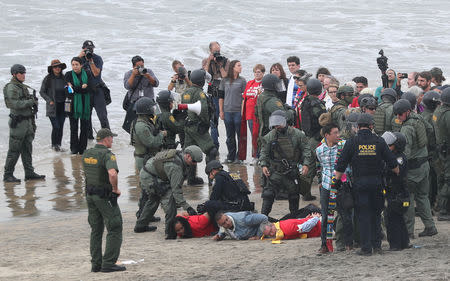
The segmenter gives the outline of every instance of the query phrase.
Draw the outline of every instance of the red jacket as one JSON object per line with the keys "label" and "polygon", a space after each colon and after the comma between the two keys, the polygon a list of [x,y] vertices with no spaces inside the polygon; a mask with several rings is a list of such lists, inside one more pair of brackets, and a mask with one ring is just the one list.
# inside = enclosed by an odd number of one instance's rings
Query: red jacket
{"label": "red jacket", "polygon": [[212,233],[217,232],[217,230],[207,217],[203,215],[194,215],[190,216],[181,216],[188,220],[189,223],[191,227],[193,236],[194,237],[198,238],[206,236],[210,236]]}
{"label": "red jacket", "polygon": [[290,219],[279,221],[279,223],[280,227],[284,234],[284,238],[282,239],[292,239],[301,238],[302,233],[303,234],[307,234],[307,238],[314,237],[320,237],[321,233],[321,223],[319,219],[318,223],[308,232],[299,232],[299,226],[310,219],[312,218],[304,218],[302,219]]}

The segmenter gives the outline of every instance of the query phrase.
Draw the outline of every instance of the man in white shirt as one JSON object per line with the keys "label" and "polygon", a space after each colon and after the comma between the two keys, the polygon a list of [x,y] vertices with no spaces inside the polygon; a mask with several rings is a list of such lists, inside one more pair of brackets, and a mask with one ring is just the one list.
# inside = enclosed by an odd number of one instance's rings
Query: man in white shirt
{"label": "man in white shirt", "polygon": [[293,104],[293,97],[295,97],[295,93],[297,92],[298,86],[297,86],[293,77],[295,72],[300,69],[300,59],[296,56],[291,56],[287,58],[287,63],[289,70],[292,74],[289,80],[289,82],[286,97],[286,104],[290,105],[291,107]]}

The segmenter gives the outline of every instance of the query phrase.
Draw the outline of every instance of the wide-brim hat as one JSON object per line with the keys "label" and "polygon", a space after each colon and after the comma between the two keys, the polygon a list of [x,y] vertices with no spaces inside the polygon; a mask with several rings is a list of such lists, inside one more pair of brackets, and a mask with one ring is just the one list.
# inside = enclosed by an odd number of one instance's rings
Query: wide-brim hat
{"label": "wide-brim hat", "polygon": [[67,67],[65,63],[61,63],[58,59],[54,59],[53,61],[52,59],[50,66],[48,66],[48,73],[52,73],[52,68],[56,66],[61,66],[62,70],[63,70]]}

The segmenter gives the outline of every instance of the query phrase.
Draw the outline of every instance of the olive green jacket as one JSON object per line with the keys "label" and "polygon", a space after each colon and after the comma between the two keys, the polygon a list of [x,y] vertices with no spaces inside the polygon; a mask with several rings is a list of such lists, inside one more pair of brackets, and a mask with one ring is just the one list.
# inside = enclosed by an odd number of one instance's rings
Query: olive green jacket
{"label": "olive green jacket", "polygon": [[8,109],[9,108],[12,115],[31,116],[34,114],[32,107],[35,104],[34,97],[30,94],[26,85],[14,78],[12,78],[10,82],[6,84],[3,90],[5,103]]}

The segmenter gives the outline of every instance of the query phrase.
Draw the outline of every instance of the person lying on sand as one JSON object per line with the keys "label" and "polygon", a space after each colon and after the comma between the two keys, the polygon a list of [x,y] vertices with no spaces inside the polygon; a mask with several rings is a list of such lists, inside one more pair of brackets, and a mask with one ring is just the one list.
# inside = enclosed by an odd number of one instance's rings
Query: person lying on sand
{"label": "person lying on sand", "polygon": [[261,224],[259,231],[261,234],[262,232],[261,239],[268,238],[274,238],[271,240],[277,240],[292,239],[303,238],[320,237],[321,231],[321,213],[313,213],[302,219],[292,219],[282,220],[278,222],[274,223],[266,222]]}

